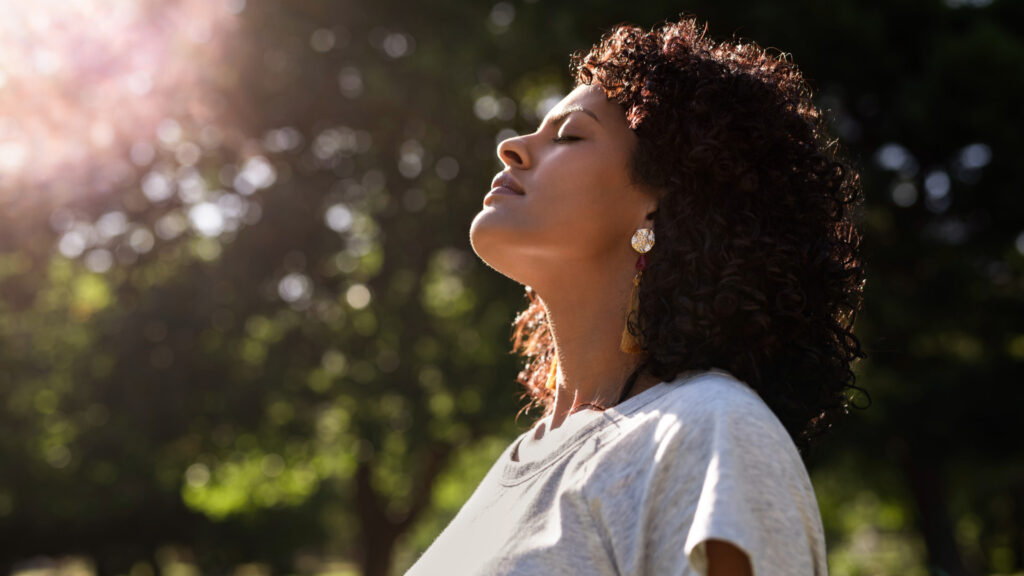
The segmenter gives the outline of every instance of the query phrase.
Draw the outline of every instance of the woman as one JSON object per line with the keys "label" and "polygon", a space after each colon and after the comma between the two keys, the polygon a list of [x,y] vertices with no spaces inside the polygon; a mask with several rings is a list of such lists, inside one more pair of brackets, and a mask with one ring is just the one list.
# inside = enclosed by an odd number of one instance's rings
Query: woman
{"label": "woman", "polygon": [[492,268],[525,286],[530,305],[516,320],[515,348],[528,358],[519,379],[545,416],[505,451],[452,522],[408,574],[827,574],[825,543],[813,489],[797,450],[844,413],[855,381],[849,365],[863,354],[852,330],[864,283],[852,213],[861,196],[858,175],[839,158],[798,68],[783,54],[772,56],[753,43],[711,41],[691,17],[647,31],[631,26],[616,27],[586,54],[572,57],[577,87],[550,112],[536,132],[502,141],[497,154],[505,165],[469,230],[474,251]]}

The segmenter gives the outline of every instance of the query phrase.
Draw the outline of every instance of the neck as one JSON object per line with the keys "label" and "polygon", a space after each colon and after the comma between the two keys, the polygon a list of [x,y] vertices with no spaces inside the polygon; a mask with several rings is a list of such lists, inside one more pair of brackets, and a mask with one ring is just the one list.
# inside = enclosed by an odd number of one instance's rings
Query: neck
{"label": "neck", "polygon": [[[557,383],[551,428],[558,428],[569,414],[589,403],[608,408],[618,400],[627,379],[641,361],[643,357],[621,351],[620,346],[635,270],[617,265],[619,271],[610,274],[605,270],[594,272],[583,270],[562,270],[562,278],[573,278],[573,283],[565,283],[538,292],[545,306],[558,360]],[[634,384],[631,391],[633,395],[657,383],[656,379],[649,375],[642,375]]]}

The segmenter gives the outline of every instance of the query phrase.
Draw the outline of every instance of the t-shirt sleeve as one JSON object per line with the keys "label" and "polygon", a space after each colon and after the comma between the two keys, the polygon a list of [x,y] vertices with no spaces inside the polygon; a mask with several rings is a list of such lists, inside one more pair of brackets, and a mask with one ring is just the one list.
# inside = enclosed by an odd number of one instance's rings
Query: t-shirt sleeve
{"label": "t-shirt sleeve", "polygon": [[664,416],[655,435],[657,450],[647,498],[651,520],[647,543],[652,555],[648,562],[657,574],[707,574],[706,545],[709,539],[722,540],[735,546],[748,556],[755,575],[821,575],[827,573],[820,516],[807,472],[787,432],[763,402],[752,393],[711,395],[701,399],[705,404],[698,414],[674,420],[671,413]]}

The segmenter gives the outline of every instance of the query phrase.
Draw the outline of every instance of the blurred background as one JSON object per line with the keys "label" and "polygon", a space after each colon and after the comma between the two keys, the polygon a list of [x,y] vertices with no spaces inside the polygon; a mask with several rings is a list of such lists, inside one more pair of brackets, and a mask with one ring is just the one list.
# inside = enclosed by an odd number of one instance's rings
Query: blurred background
{"label": "blurred background", "polygon": [[861,215],[868,275],[866,305],[856,329],[869,357],[855,368],[874,405],[853,414],[807,457],[826,528],[832,574],[1024,574],[1024,380],[1024,111],[1024,3],[1014,0],[647,1],[141,0],[1,0],[0,19],[0,572],[26,575],[401,574],[442,530],[510,440],[530,426],[532,415],[514,418],[522,404],[509,337],[515,312],[525,305],[522,288],[483,265],[470,250],[467,229],[500,165],[494,146],[507,136],[532,131],[549,108],[570,90],[568,54],[586,49],[616,22],[654,25],[685,12],[708,21],[713,38],[738,36],[792,55],[811,83],[840,143],[862,172],[867,200]]}

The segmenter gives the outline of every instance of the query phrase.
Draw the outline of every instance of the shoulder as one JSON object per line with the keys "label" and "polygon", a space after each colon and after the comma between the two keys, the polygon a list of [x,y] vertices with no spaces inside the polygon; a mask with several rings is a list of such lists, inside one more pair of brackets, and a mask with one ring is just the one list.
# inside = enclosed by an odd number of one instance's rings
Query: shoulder
{"label": "shoulder", "polygon": [[756,573],[815,573],[815,567],[823,566],[823,534],[813,489],[799,453],[781,422],[752,388],[722,370],[687,374],[669,383],[645,405],[622,418],[618,436],[608,442],[588,488],[596,501],[628,501],[609,516],[609,523],[638,507],[644,511],[653,543],[665,541],[649,561],[664,569],[688,562],[698,574],[706,574],[705,543],[709,540],[729,541],[749,556]]}
{"label": "shoulder", "polygon": [[777,474],[782,466],[800,474],[803,470],[802,459],[786,429],[768,406],[753,389],[724,370],[684,372],[674,380],[660,384],[664,388],[647,403],[622,417],[608,441],[604,443],[607,459],[627,468],[645,468],[669,474],[704,467],[713,462],[720,466],[736,466],[756,468],[771,468]]}
{"label": "shoulder", "polygon": [[682,373],[673,380],[663,384],[669,389],[654,408],[663,412],[683,416],[713,418],[726,416],[732,413],[742,413],[761,418],[775,418],[771,411],[753,388],[724,370],[715,369]]}
{"label": "shoulder", "polygon": [[754,442],[774,442],[791,445],[792,441],[781,422],[753,388],[724,370],[714,369],[683,373],[673,380],[663,384],[669,390],[634,415],[638,420],[657,427],[667,427],[677,423],[688,431],[690,437],[709,437],[726,433],[732,437],[741,437]]}

